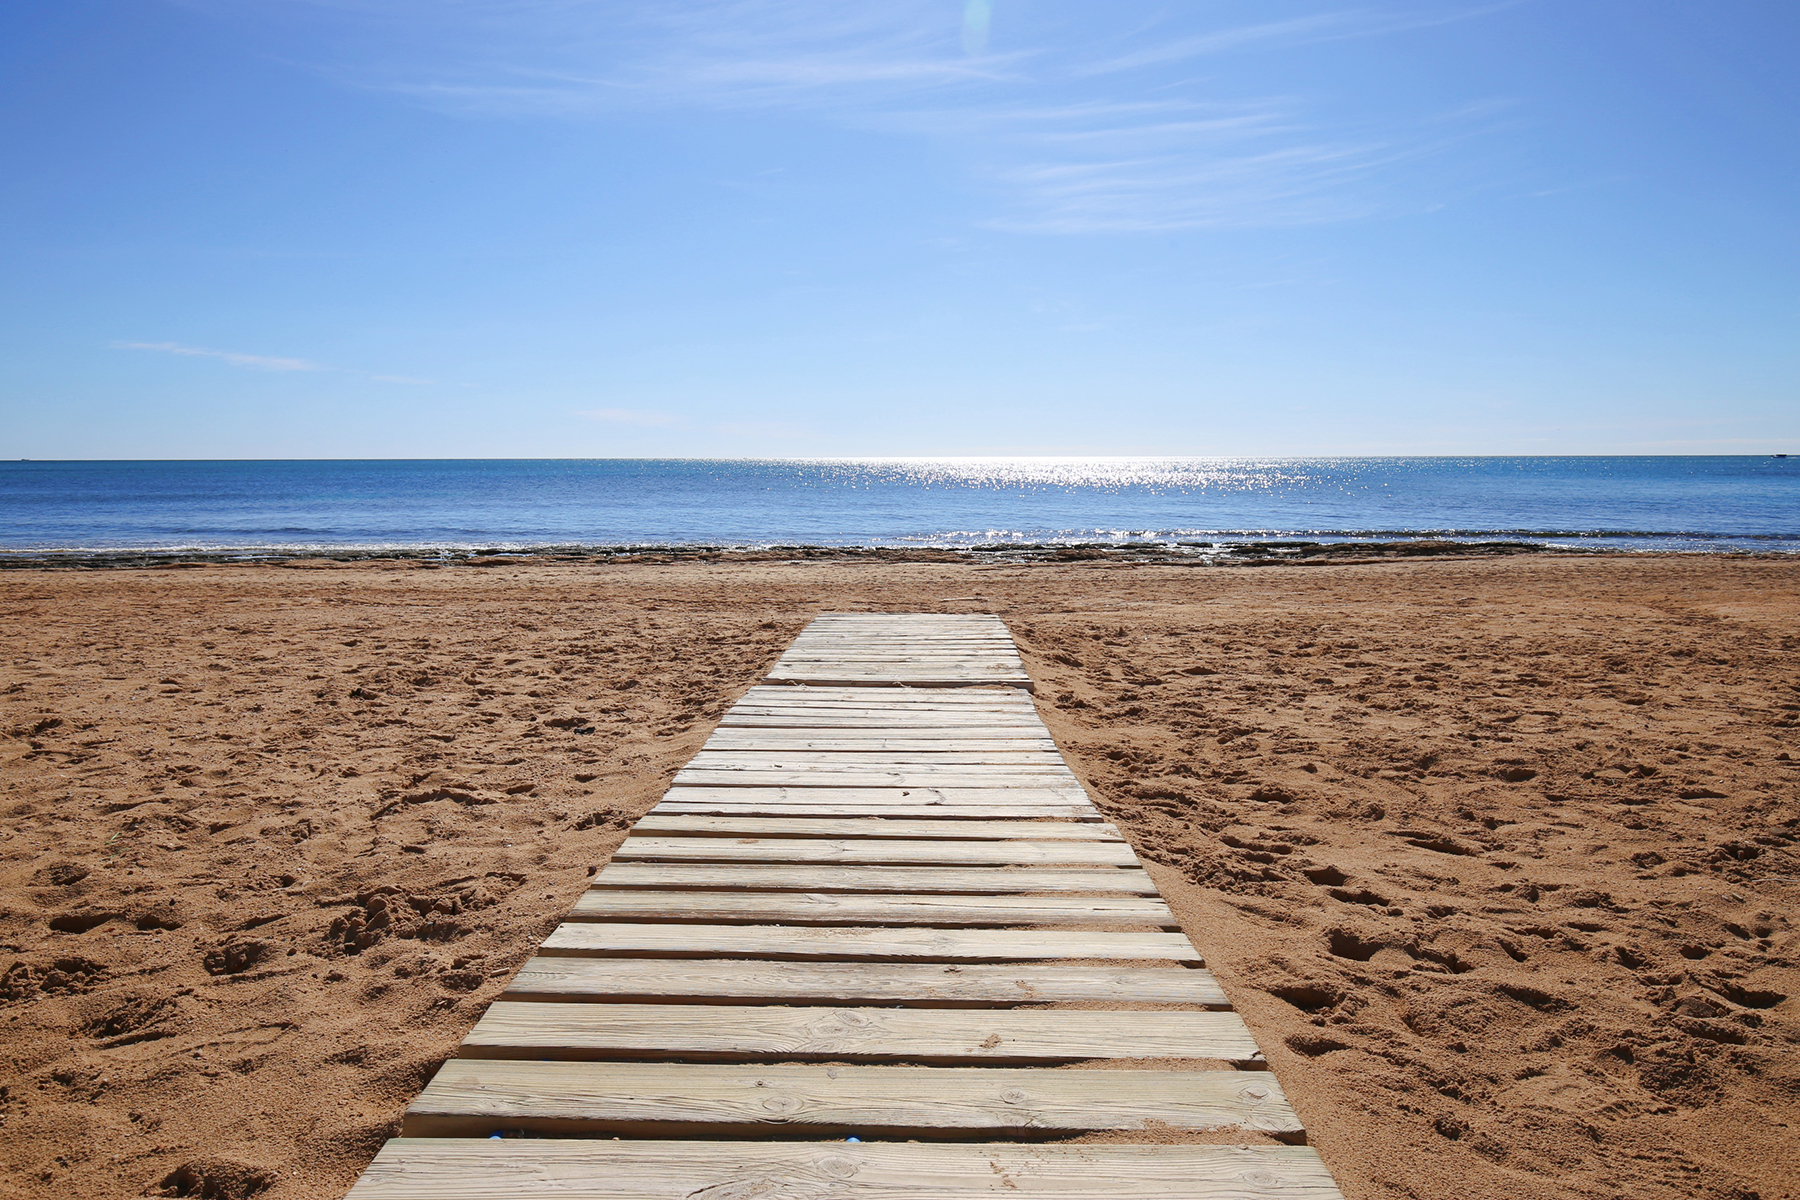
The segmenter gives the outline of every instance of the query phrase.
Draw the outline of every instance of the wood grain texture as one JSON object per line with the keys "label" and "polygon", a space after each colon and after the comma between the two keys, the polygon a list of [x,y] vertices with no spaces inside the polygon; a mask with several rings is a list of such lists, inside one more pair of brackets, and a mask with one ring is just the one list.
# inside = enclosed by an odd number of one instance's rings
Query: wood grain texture
{"label": "wood grain texture", "polygon": [[678,888],[793,890],[808,892],[870,892],[1000,894],[1065,893],[1157,895],[1155,885],[1142,869],[1094,868],[937,868],[925,866],[836,866],[814,865],[644,863],[612,862],[593,879],[594,887],[671,889]]}
{"label": "wood grain texture", "polygon": [[633,836],[687,836],[700,835],[750,837],[951,839],[956,840],[1012,840],[1118,842],[1124,841],[1115,826],[1103,823],[1032,821],[960,821],[875,818],[865,819],[762,818],[724,816],[716,817],[661,815],[653,812],[640,819],[633,829]]}
{"label": "wood grain texture", "polygon": [[679,815],[750,816],[770,818],[815,818],[834,819],[878,818],[955,819],[1036,819],[1097,822],[1104,820],[1099,810],[1085,805],[959,805],[953,804],[902,806],[887,804],[770,804],[746,798],[740,801],[721,800],[699,803],[661,802],[651,810],[651,815]]}
{"label": "wood grain texture", "polygon": [[885,714],[867,717],[834,713],[805,712],[797,714],[728,713],[720,721],[718,730],[747,736],[755,732],[804,735],[824,732],[832,735],[861,736],[882,733],[903,737],[958,737],[992,740],[1041,740],[1047,736],[1045,729],[1034,719],[1007,720],[999,714],[989,714],[979,718],[947,718],[938,716]]}
{"label": "wood grain texture", "polygon": [[1048,738],[989,739],[946,735],[934,737],[908,736],[845,736],[823,735],[817,730],[797,731],[758,730],[750,733],[734,730],[722,730],[709,737],[703,748],[706,752],[725,753],[750,750],[768,753],[789,753],[795,751],[882,754],[965,754],[998,756],[992,761],[1011,761],[1006,756],[1028,753],[1056,754],[1054,742]]}
{"label": "wood grain texture", "polygon": [[683,768],[674,778],[675,785],[686,787],[867,788],[938,789],[993,788],[1043,789],[1050,787],[1079,793],[1081,785],[1070,772],[996,773],[950,767],[916,766],[908,769],[880,770],[866,768],[740,769]]}
{"label": "wood grain texture", "polygon": [[1073,959],[1108,961],[1143,960],[1203,965],[1199,954],[1183,934],[1166,932],[1096,932],[1030,929],[956,929],[811,926],[597,923],[566,922],[555,929],[540,946],[541,955],[733,957],[767,959],[989,962]]}
{"label": "wood grain texture", "polygon": [[824,787],[791,788],[783,787],[742,787],[724,788],[685,786],[673,786],[663,795],[666,802],[697,802],[724,800],[735,802],[884,803],[913,805],[950,804],[1024,804],[1088,803],[1087,795],[1078,785],[1045,786],[1041,785],[1028,788],[871,787],[867,788]]}
{"label": "wood grain texture", "polygon": [[1118,1013],[1099,1010],[947,1009],[555,1003],[504,1001],[493,1003],[461,1045],[460,1057],[574,1061],[675,1058],[685,1061],[741,1062],[749,1060],[1012,1064],[1058,1063],[1094,1059],[1174,1058],[1256,1063],[1262,1055],[1236,1012],[1134,1012],[1124,1021]]}
{"label": "wood grain texture", "polygon": [[1121,842],[1091,843],[1072,841],[956,841],[945,839],[840,839],[752,837],[665,837],[629,835],[615,853],[615,861],[680,861],[946,865],[1075,865],[1099,867],[1134,867],[1138,862],[1129,845]]}
{"label": "wood grain texture", "polygon": [[701,749],[689,762],[692,769],[719,769],[737,767],[758,770],[808,768],[871,770],[906,769],[921,765],[935,768],[950,766],[963,768],[962,773],[985,771],[1010,774],[1036,771],[1062,775],[1070,773],[1066,761],[1054,750],[991,750],[971,752],[950,749],[897,751],[821,751],[789,746],[771,746],[763,748],[741,748],[725,750]]}
{"label": "wood grain texture", "polygon": [[1178,927],[1173,915],[1160,898],[912,895],[787,892],[745,893],[706,891],[652,891],[597,887],[582,895],[565,919],[573,921],[682,922],[770,924],[915,925],[933,927],[979,926],[1146,927],[1169,929]]}
{"label": "wood grain texture", "polygon": [[1344,1200],[1317,1154],[1306,1146],[964,1144],[652,1141],[574,1141],[398,1138],[388,1141],[346,1200],[740,1200],[1256,1200]]}
{"label": "wood grain texture", "polygon": [[401,1136],[470,1137],[501,1128],[543,1133],[610,1133],[673,1136],[723,1134],[755,1128],[797,1135],[941,1136],[958,1133],[1054,1136],[1100,1130],[1142,1130],[1154,1121],[1175,1129],[1208,1130],[1234,1128],[1276,1133],[1298,1133],[1300,1126],[1274,1079],[1264,1072],[1040,1069],[574,1062],[450,1059],[406,1112]]}
{"label": "wood grain texture", "polygon": [[522,1001],[657,1002],[808,1004],[878,1004],[933,1008],[997,1007],[1060,1002],[1092,1002],[1122,1004],[1180,1004],[1211,1008],[1229,1008],[1228,1000],[1210,972],[1201,969],[1136,966],[1119,967],[1072,964],[948,964],[789,962],[772,963],[730,959],[609,959],[539,956],[528,961],[507,986],[505,999]]}
{"label": "wood grain texture", "polygon": [[865,686],[840,690],[815,686],[784,685],[755,687],[733,709],[748,714],[785,715],[798,712],[811,712],[820,714],[917,716],[923,718],[990,719],[1039,719],[1033,701],[1015,689],[1001,688],[948,691],[933,689],[900,689]]}

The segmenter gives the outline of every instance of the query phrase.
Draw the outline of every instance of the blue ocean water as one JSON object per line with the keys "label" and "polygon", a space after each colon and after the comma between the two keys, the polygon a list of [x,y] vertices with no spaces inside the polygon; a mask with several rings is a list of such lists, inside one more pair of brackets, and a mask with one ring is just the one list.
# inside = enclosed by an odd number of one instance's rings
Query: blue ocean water
{"label": "blue ocean water", "polygon": [[954,546],[1018,543],[1440,537],[1667,550],[1800,551],[1800,458],[1624,457],[703,460],[27,461],[0,463],[0,550],[514,548],[554,545],[693,545]]}

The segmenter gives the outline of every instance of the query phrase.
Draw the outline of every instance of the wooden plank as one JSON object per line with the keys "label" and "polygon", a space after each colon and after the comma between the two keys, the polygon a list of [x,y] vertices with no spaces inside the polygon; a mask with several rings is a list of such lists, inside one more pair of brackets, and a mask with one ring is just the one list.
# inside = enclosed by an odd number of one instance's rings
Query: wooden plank
{"label": "wooden plank", "polygon": [[[708,802],[686,803],[665,801],[655,806],[649,815],[699,815],[780,818],[858,819],[870,818],[969,820],[1006,819],[1100,822],[1105,819],[1098,809],[1082,804],[1044,805],[941,805],[762,803],[748,797],[735,802],[725,799]],[[756,789],[741,789],[753,794]]]}
{"label": "wooden plank", "polygon": [[910,769],[886,771],[865,769],[828,770],[816,767],[798,770],[684,768],[675,775],[674,784],[681,787],[842,788],[1005,788],[1038,789],[1056,787],[1079,792],[1080,784],[1071,773],[1025,773],[1001,774],[966,772],[955,767],[934,769],[918,766]]}
{"label": "wooden plank", "polygon": [[[816,712],[821,716],[878,716],[963,721],[1043,721],[1027,696],[1007,687],[1006,694],[1019,697],[1016,702],[970,702],[967,696],[994,696],[996,690],[973,687],[964,691],[939,691],[935,689],[907,689],[908,696],[923,696],[923,700],[901,701],[887,687],[860,687],[852,691],[866,691],[864,698],[819,696],[824,687],[769,687],[759,696],[747,696],[734,705],[732,712],[757,712],[782,716],[796,712]],[[963,702],[950,703],[950,696],[963,696]]]}
{"label": "wooden plank", "polygon": [[843,676],[853,685],[856,680],[866,679],[876,683],[902,680],[919,687],[919,681],[955,683],[988,683],[1025,678],[1021,667],[1006,663],[924,664],[845,663],[839,660],[822,659],[815,661],[793,663],[772,668],[767,678],[774,679],[784,678],[799,679],[830,674]]}
{"label": "wooden plank", "polygon": [[1296,1134],[1301,1128],[1274,1079],[1264,1072],[935,1068],[789,1065],[700,1065],[450,1059],[406,1112],[401,1136],[478,1137],[498,1128],[550,1134],[610,1133],[656,1136],[692,1136],[761,1130],[801,1136],[941,1136],[952,1131],[1054,1136],[1101,1130],[1143,1130],[1154,1124],[1185,1130],[1241,1129]]}
{"label": "wooden plank", "polygon": [[1029,788],[943,788],[929,787],[895,788],[769,787],[763,788],[674,786],[665,793],[665,800],[675,802],[701,802],[713,800],[751,802],[779,801],[785,802],[926,804],[1033,804],[1087,803],[1087,796],[1079,786],[1060,785]]}
{"label": "wooden plank", "polygon": [[483,1138],[390,1139],[351,1191],[346,1200],[758,1200],[1072,1200],[1344,1200],[1324,1165],[1309,1146],[1093,1144],[1042,1147],[1030,1144],[761,1141],[492,1140]]}
{"label": "wooden plank", "polygon": [[922,752],[910,754],[832,754],[814,751],[769,751],[735,750],[726,752],[699,751],[684,770],[713,771],[740,771],[802,770],[824,773],[916,772],[926,770],[961,776],[1037,776],[1058,779],[1074,778],[1061,755],[1032,753],[972,755],[949,752],[933,755]]}
{"label": "wooden plank", "polygon": [[834,802],[838,804],[1045,804],[1086,803],[1087,795],[1079,784],[1040,784],[1034,788],[694,788],[678,784],[661,795],[669,801],[728,801],[733,798],[754,801]]}
{"label": "wooden plank", "polygon": [[836,689],[824,686],[780,685],[759,684],[748,689],[739,702],[744,705],[817,708],[822,710],[878,708],[884,710],[926,713],[992,713],[1037,715],[1034,702],[1014,689],[999,687],[948,691],[889,686],[865,686]]}
{"label": "wooden plank", "polygon": [[891,639],[871,639],[846,636],[795,643],[778,657],[789,660],[826,659],[836,656],[847,658],[930,661],[991,660],[1018,664],[1022,661],[1016,646],[990,639],[963,639],[949,638],[937,641],[899,641]]}
{"label": "wooden plank", "polygon": [[737,730],[764,729],[815,729],[832,731],[849,730],[848,736],[863,736],[869,731],[891,732],[896,735],[924,737],[957,736],[999,738],[1041,738],[1049,735],[1036,714],[1015,714],[983,710],[971,713],[909,712],[875,708],[864,709],[848,708],[824,709],[759,705],[728,710],[717,728]]}
{"label": "wooden plank", "polygon": [[1142,869],[942,868],[911,866],[863,866],[649,863],[611,862],[593,879],[594,886],[613,887],[685,888],[908,893],[1017,894],[1121,893],[1131,895],[1157,895],[1155,885]]}
{"label": "wooden plank", "polygon": [[654,812],[640,819],[632,829],[632,836],[707,835],[745,837],[955,839],[960,840],[1063,840],[1119,842],[1124,840],[1111,824],[1015,820],[978,822],[871,818],[856,820],[797,819],[720,816],[716,817],[660,815]]}
{"label": "wooden plank", "polygon": [[933,754],[994,755],[998,761],[1011,761],[1010,756],[1026,753],[1056,754],[1055,742],[1048,738],[989,739],[946,734],[940,736],[894,735],[865,736],[823,733],[817,730],[757,731],[750,732],[729,729],[717,731],[707,739],[702,750],[717,753],[744,751],[785,752],[800,751],[879,754]]}
{"label": "wooden plank", "polygon": [[866,719],[833,715],[769,716],[754,714],[745,715],[734,710],[722,717],[717,729],[748,737],[753,732],[800,735],[816,731],[829,736],[855,737],[884,735],[922,739],[961,738],[973,740],[1040,740],[1048,736],[1040,721],[1021,718],[1004,724],[999,716],[983,716],[978,724],[969,723],[975,718],[944,718],[887,714]]}
{"label": "wooden plank", "polygon": [[[935,1008],[998,1007],[1047,1003],[1178,1004],[1221,1009],[1230,1005],[1210,971],[1188,967],[1115,967],[1072,964],[954,964],[783,962],[723,959],[647,959],[540,956],[530,959],[505,988],[507,1000],[547,1002],[659,1002],[805,1004],[872,1004]],[[1114,1016],[1126,1023],[1134,1017]]]}
{"label": "wooden plank", "polygon": [[761,837],[649,837],[629,835],[614,854],[615,861],[677,861],[975,866],[1076,865],[1095,867],[1136,867],[1138,861],[1128,844],[1039,841],[957,841],[933,839],[857,839],[851,840]]}
{"label": "wooden plank", "polygon": [[[691,775],[804,775],[812,784],[777,784],[773,786],[814,786],[818,788],[854,788],[860,786],[967,788],[1004,788],[1014,778],[1033,788],[1067,788],[1080,785],[1071,770],[1061,763],[899,763],[871,756],[841,757],[808,763],[803,753],[772,756],[758,764],[746,750],[734,750],[730,757],[696,756],[674,776],[678,779]],[[927,779],[927,783],[850,784],[851,777],[879,777],[886,780],[894,775]]]}
{"label": "wooden plank", "polygon": [[1019,656],[1017,646],[1003,638],[980,636],[951,636],[928,639],[846,634],[795,641],[785,654],[815,654],[839,652],[867,655],[887,654],[926,657],[955,655],[1007,657],[1016,661]]}
{"label": "wooden plank", "polygon": [[1073,959],[1104,961],[1156,961],[1205,965],[1184,934],[1157,932],[1098,932],[1027,929],[958,929],[792,926],[680,925],[564,922],[541,943],[540,954],[583,956],[731,957],[793,960],[972,961],[992,962]]}
{"label": "wooden plank", "polygon": [[581,895],[565,919],[573,921],[698,922],[714,923],[957,926],[1143,926],[1179,928],[1172,913],[1160,899],[1105,897],[966,896],[931,894],[908,895],[780,892],[656,891],[600,887]]}
{"label": "wooden plank", "polygon": [[868,664],[881,667],[904,666],[923,666],[962,671],[969,668],[1023,670],[1022,663],[1017,653],[970,650],[948,650],[940,652],[862,649],[846,647],[824,647],[791,651],[778,657],[777,665],[796,666],[820,664]]}
{"label": "wooden plank", "polygon": [[460,1058],[584,1061],[673,1058],[723,1062],[770,1058],[791,1061],[909,1062],[950,1065],[1066,1063],[1085,1060],[1181,1058],[1246,1063],[1262,1061],[1255,1041],[1236,1012],[1139,1011],[1123,1020],[1113,1011],[1018,1009],[911,1009],[824,1007],[550,1003],[501,1001],[491,1005],[457,1052]]}
{"label": "wooden plank", "polygon": [[774,748],[769,749],[699,750],[690,761],[690,768],[711,770],[732,769],[769,770],[773,769],[902,770],[926,767],[937,769],[958,768],[956,773],[1029,774],[1070,775],[1066,761],[1057,752],[1032,750],[1003,752],[967,753],[951,750],[878,753],[870,752],[835,752]]}
{"label": "wooden plank", "polygon": [[928,675],[922,672],[859,673],[839,670],[827,672],[794,671],[771,672],[766,679],[851,686],[861,683],[877,686],[903,680],[912,686],[946,688],[988,686],[998,683],[1016,687],[1025,692],[1035,692],[1035,683],[1026,676],[995,676],[976,679],[946,675]]}
{"label": "wooden plank", "polygon": [[755,684],[746,690],[745,699],[767,698],[777,700],[803,699],[809,702],[897,703],[936,706],[982,706],[989,705],[1014,707],[1029,706],[1031,702],[1007,689],[1000,688],[948,694],[920,691],[897,685],[872,690],[860,688],[801,687],[790,685]]}

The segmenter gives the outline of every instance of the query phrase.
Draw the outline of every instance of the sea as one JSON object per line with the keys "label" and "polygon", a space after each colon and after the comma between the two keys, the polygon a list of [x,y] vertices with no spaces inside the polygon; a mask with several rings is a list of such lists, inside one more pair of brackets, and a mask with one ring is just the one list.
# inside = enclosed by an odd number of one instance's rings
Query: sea
{"label": "sea", "polygon": [[1800,459],[1766,455],[1606,457],[656,459],[143,461],[21,461],[0,463],[0,554],[158,552],[522,550],[553,547],[977,547],[1159,543],[1181,552],[1252,541],[1503,540],[1614,550],[1760,553],[1800,551]]}

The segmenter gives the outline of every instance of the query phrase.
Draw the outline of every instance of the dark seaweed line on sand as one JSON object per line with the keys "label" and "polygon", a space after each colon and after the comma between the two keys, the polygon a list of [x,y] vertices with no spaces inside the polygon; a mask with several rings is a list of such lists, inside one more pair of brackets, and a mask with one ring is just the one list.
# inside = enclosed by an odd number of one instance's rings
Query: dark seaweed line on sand
{"label": "dark seaweed line on sand", "polygon": [[177,568],[238,565],[307,567],[338,563],[406,562],[420,568],[600,563],[891,561],[895,562],[1046,564],[1092,561],[1198,566],[1257,566],[1314,564],[1330,562],[1530,554],[1582,555],[1631,553],[1614,548],[1557,546],[1523,541],[1402,540],[1341,542],[1278,541],[1177,543],[1010,544],[951,548],[917,548],[791,545],[738,549],[690,545],[660,546],[546,546],[518,550],[362,549],[193,549],[90,551],[0,551],[0,569],[71,569]]}

